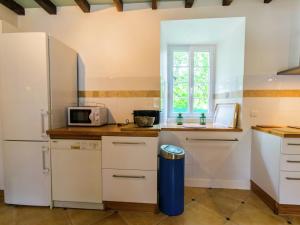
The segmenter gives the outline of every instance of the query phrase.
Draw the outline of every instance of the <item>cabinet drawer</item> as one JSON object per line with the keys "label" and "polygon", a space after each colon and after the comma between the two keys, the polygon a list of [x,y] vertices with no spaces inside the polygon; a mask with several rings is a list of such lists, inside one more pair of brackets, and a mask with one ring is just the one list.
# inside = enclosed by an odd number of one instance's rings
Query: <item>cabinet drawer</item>
{"label": "cabinet drawer", "polygon": [[282,153],[287,154],[300,154],[300,139],[298,138],[287,138],[283,140]]}
{"label": "cabinet drawer", "polygon": [[280,168],[282,171],[299,171],[300,173],[300,155],[281,155],[281,160],[280,158],[281,163]]}
{"label": "cabinet drawer", "polygon": [[279,186],[280,191],[280,195],[279,199],[280,199],[279,203],[282,204],[291,204],[300,205],[300,172],[282,172],[284,171],[280,172],[280,188]]}
{"label": "cabinet drawer", "polygon": [[150,170],[157,170],[157,164],[158,142],[158,138],[140,137],[106,137],[106,136],[102,138],[102,162],[103,168],[124,169]]}
{"label": "cabinet drawer", "polygon": [[106,201],[128,202],[135,203],[148,203],[157,204],[157,171],[148,171],[128,170],[102,169],[103,183],[103,200]]}

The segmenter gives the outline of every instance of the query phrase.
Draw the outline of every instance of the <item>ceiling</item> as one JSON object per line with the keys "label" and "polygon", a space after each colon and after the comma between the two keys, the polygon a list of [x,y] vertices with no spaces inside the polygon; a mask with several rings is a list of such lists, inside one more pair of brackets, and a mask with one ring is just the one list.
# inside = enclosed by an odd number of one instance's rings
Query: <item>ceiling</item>
{"label": "ceiling", "polygon": [[[41,7],[50,14],[57,14],[57,7],[78,5],[82,10],[82,11],[86,13],[90,12],[90,5],[109,4],[115,4],[117,11],[123,11],[123,4],[130,3],[152,2],[152,9],[157,9],[157,1],[173,1],[171,0],[0,0],[1,5],[2,4],[19,15],[25,15],[25,8],[39,8]],[[184,0],[185,4],[185,8],[192,8],[194,0]],[[220,0],[223,6],[229,6],[235,0]],[[273,0],[260,0],[265,3],[269,3]]]}
{"label": "ceiling", "polygon": [[[25,8],[40,8],[40,6],[33,0],[15,0],[15,2],[16,2]],[[77,5],[75,1],[73,0],[50,0],[57,6],[70,6]],[[106,4],[113,4],[113,1],[111,0],[89,0],[87,1],[91,4],[89,5]],[[123,3],[134,3],[147,2],[151,2],[151,0],[123,0]]]}

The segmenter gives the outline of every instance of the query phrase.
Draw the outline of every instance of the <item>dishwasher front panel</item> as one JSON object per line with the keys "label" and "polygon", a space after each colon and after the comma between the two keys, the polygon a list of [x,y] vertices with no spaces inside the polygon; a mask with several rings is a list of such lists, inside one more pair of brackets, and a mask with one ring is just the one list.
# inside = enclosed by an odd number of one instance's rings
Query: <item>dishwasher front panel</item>
{"label": "dishwasher front panel", "polygon": [[69,202],[94,203],[102,203],[101,164],[101,141],[75,140],[56,140],[55,142],[51,141],[51,152],[52,174],[52,201]]}

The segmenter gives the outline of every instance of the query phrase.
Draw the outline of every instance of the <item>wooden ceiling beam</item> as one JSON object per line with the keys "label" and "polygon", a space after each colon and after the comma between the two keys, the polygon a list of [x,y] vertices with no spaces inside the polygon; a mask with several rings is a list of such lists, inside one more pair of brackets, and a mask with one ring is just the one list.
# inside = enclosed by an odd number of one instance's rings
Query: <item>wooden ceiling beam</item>
{"label": "wooden ceiling beam", "polygon": [[152,9],[155,10],[157,9],[157,0],[152,0]]}
{"label": "wooden ceiling beam", "polygon": [[185,0],[185,8],[192,8],[194,1],[195,0]]}
{"label": "wooden ceiling beam", "polygon": [[264,3],[268,4],[269,3],[273,0],[264,0]]}
{"label": "wooden ceiling beam", "polygon": [[25,11],[24,7],[23,7],[13,0],[0,0],[0,3],[9,9],[15,12],[16,14],[21,15],[25,15]]}
{"label": "wooden ceiling beam", "polygon": [[83,12],[88,13],[90,12],[90,5],[87,0],[75,0],[76,4],[80,7]]}
{"label": "wooden ceiling beam", "polygon": [[222,6],[223,4],[223,6],[227,6],[232,5],[230,4],[234,1],[232,0],[223,0]]}
{"label": "wooden ceiling beam", "polygon": [[116,8],[119,12],[123,11],[123,1],[121,0],[113,0],[114,4],[115,4]]}
{"label": "wooden ceiling beam", "polygon": [[56,5],[55,5],[49,0],[34,0],[36,3],[40,5],[43,9],[49,13],[49,14],[54,15],[58,12],[57,11]]}

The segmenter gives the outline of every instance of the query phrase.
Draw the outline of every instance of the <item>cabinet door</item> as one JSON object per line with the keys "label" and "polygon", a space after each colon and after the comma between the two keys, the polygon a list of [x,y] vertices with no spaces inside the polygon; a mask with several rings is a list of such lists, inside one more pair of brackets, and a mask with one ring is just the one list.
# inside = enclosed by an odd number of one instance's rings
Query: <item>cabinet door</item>
{"label": "cabinet door", "polygon": [[300,205],[300,172],[285,172],[281,171],[280,174],[280,196],[279,203],[281,204],[296,205]]}
{"label": "cabinet door", "polygon": [[148,170],[157,170],[157,162],[158,142],[158,138],[154,137],[102,137],[102,147],[103,152],[102,159],[103,168],[127,169]]}
{"label": "cabinet door", "polygon": [[282,153],[285,154],[300,154],[300,138],[286,138],[283,140],[282,147]]}
{"label": "cabinet door", "polygon": [[151,171],[129,170],[105,169],[102,170],[103,176],[103,200],[106,201],[131,202],[132,203],[148,203],[157,204],[157,171]]}
{"label": "cabinet door", "polygon": [[50,190],[50,155],[47,142],[34,142],[12,141],[4,141],[4,164],[5,202],[9,204],[31,205],[44,206],[49,206],[51,193]]}
{"label": "cabinet door", "polygon": [[252,140],[251,163],[251,180],[253,181],[274,199],[278,202],[279,184],[280,161],[280,157],[281,145],[282,140],[280,137],[270,134],[264,133],[260,131],[253,131]]}

